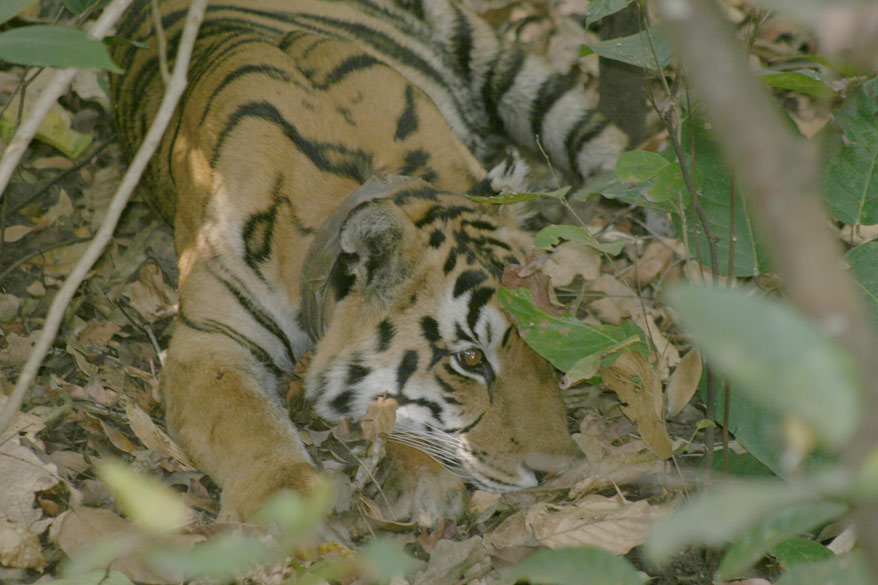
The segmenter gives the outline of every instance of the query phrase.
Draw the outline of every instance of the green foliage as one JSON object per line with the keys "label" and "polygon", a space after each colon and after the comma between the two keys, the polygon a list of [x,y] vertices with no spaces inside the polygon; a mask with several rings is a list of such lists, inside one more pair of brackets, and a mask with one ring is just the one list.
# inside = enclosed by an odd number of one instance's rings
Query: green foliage
{"label": "green foliage", "polygon": [[824,561],[799,564],[792,567],[777,581],[775,585],[824,585],[832,583],[847,585],[873,585],[874,581],[871,576],[869,568],[865,560],[860,553],[856,551],[847,555],[835,556]]}
{"label": "green foliage", "polygon": [[838,220],[852,224],[878,224],[878,78],[873,78],[862,85],[857,94],[833,115],[844,136],[844,143],[839,138],[827,161],[824,176],[825,199],[831,215]]}
{"label": "green foliage", "polygon": [[839,518],[845,514],[847,507],[840,504],[828,502],[822,502],[814,504],[787,508],[773,513],[756,523],[736,538],[724,555],[718,569],[719,576],[723,579],[729,579],[739,575],[768,553],[773,547],[791,538],[828,522]]}
{"label": "green foliage", "polygon": [[635,0],[592,0],[587,7],[587,28],[595,22],[605,17],[615,13],[625,8]]}
{"label": "green foliage", "polygon": [[66,578],[51,580],[52,585],[134,585],[132,581],[124,574],[117,571],[98,570],[88,573]]}
{"label": "green foliage", "polygon": [[643,585],[644,578],[624,559],[602,550],[589,548],[573,548],[575,549],[540,550],[517,565],[504,572],[504,578],[509,581],[526,580],[532,583],[551,585]]}
{"label": "green foliage", "polygon": [[0,3],[0,24],[4,23],[13,18],[26,7],[34,2],[36,0],[5,0]]}
{"label": "green foliage", "polygon": [[[662,25],[655,25],[644,31],[633,35],[584,45],[580,52],[580,56],[595,53],[602,57],[622,62],[656,72],[659,72],[670,63],[673,56],[673,48]],[[655,66],[658,59],[659,67]]]}
{"label": "green foliage", "polygon": [[833,552],[815,540],[801,537],[793,537],[780,542],[771,548],[771,554],[782,568],[786,570],[795,565],[806,563],[812,563],[831,558],[835,556]]}
{"label": "green foliage", "polygon": [[851,436],[857,424],[860,405],[859,384],[855,377],[852,358],[815,325],[785,305],[775,300],[746,294],[741,291],[678,286],[667,293],[669,303],[680,312],[682,322],[696,337],[713,365],[738,385],[754,401],[778,413],[800,418],[808,423],[830,444],[840,446]]}
{"label": "green foliage", "polygon": [[614,256],[619,254],[623,246],[622,242],[616,242],[605,244],[601,243],[584,228],[572,225],[553,225],[545,227],[534,237],[534,247],[539,249],[548,250],[559,244],[561,240],[567,240],[574,241],[593,248],[597,250]]}
{"label": "green foliage", "polygon": [[522,336],[531,347],[560,370],[567,372],[578,362],[590,356],[597,356],[608,363],[614,361],[611,356],[622,349],[635,348],[646,354],[642,333],[636,325],[630,322],[626,322],[619,326],[587,326],[578,319],[569,314],[558,316],[550,315],[534,305],[531,291],[523,289],[512,290],[501,287],[498,293],[500,305],[516,319]]}
{"label": "green foliage", "polygon": [[14,63],[33,66],[99,68],[116,73],[124,72],[113,63],[104,44],[87,36],[83,31],[51,25],[33,25],[18,28],[0,33],[0,59]]}
{"label": "green foliage", "polygon": [[865,301],[868,310],[871,316],[873,325],[878,329],[878,242],[870,242],[858,246],[849,250],[845,257],[851,268],[852,273]]}
{"label": "green foliage", "polygon": [[757,73],[764,84],[773,88],[784,89],[811,96],[827,99],[837,96],[837,92],[823,80],[823,76],[817,71],[812,69],[800,69],[792,71],[772,71],[768,70]]}

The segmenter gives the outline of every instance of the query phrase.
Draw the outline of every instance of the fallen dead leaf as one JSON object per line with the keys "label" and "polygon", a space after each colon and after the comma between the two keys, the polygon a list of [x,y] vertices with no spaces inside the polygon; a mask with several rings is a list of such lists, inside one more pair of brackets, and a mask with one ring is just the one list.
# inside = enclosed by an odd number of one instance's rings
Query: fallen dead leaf
{"label": "fallen dead leaf", "polygon": [[126,453],[132,453],[141,449],[135,444],[123,433],[104,421],[100,419],[100,423],[105,435],[116,448]]}
{"label": "fallen dead leaf", "polygon": [[688,352],[680,361],[678,366],[670,378],[666,392],[668,416],[673,417],[680,413],[689,402],[698,388],[702,372],[702,358],[700,352],[697,348]]}
{"label": "fallen dead leaf", "polygon": [[167,471],[194,471],[194,465],[183,451],[166,433],[156,426],[149,415],[132,401],[127,401],[126,406],[126,412],[131,429],[146,447],[166,457],[174,462],[174,468]]}
{"label": "fallen dead leaf", "polygon": [[46,290],[41,281],[34,281],[27,286],[26,290],[31,296],[36,297],[41,297],[46,294]]}
{"label": "fallen dead leaf", "polygon": [[660,383],[656,374],[637,352],[632,351],[621,355],[612,366],[599,369],[602,379],[614,390],[625,405],[621,407],[623,413],[636,424],[643,439],[658,457],[667,458],[672,454],[671,442],[661,416],[662,395]]}
{"label": "fallen dead leaf", "polygon": [[379,397],[368,405],[367,411],[361,421],[361,426],[364,438],[370,441],[375,441],[380,436],[387,436],[392,432],[395,426],[396,420],[397,401],[392,398]]}
{"label": "fallen dead leaf", "polygon": [[2,240],[5,243],[12,243],[21,239],[36,229],[34,226],[14,225],[4,229]]}
{"label": "fallen dead leaf", "polygon": [[42,520],[29,525],[24,525],[0,516],[0,565],[8,567],[27,569],[43,569],[47,563],[47,559],[43,554],[39,536],[52,522],[51,518]]}
{"label": "fallen dead leaf", "polygon": [[441,540],[436,543],[426,569],[414,578],[413,585],[455,585],[460,582],[468,570],[488,555],[484,540],[480,536],[475,536],[463,541]]}
{"label": "fallen dead leaf", "polygon": [[540,270],[546,255],[532,254],[527,263],[523,266],[516,264],[507,264],[504,268],[501,283],[506,287],[513,290],[520,289],[527,289],[531,291],[534,303],[538,308],[551,315],[558,316],[566,313],[567,309],[554,302],[554,293],[550,278]]}
{"label": "fallen dead leaf", "polygon": [[565,241],[554,249],[548,256],[542,268],[543,272],[550,277],[552,284],[557,287],[568,286],[579,274],[587,281],[593,280],[599,276],[602,259],[601,254],[593,248],[581,243],[572,241]]}
{"label": "fallen dead leaf", "polygon": [[29,263],[34,266],[41,268],[48,274],[52,276],[67,276],[82,256],[90,242],[80,242],[74,244],[50,250],[30,260]]}
{"label": "fallen dead leaf", "polygon": [[173,313],[177,300],[177,292],[165,283],[160,270],[155,264],[149,264],[142,267],[138,273],[138,279],[126,286],[126,293],[132,306],[150,323]]}
{"label": "fallen dead leaf", "polygon": [[29,335],[23,336],[13,332],[8,333],[5,338],[6,344],[6,348],[0,350],[0,365],[16,366],[24,363],[28,358],[41,332],[39,331],[32,331]]}
{"label": "fallen dead leaf", "polygon": [[102,346],[106,346],[115,334],[121,330],[121,327],[110,321],[100,321],[96,320],[89,323],[86,327],[79,335],[80,340],[94,343]]}
{"label": "fallen dead leaf", "polygon": [[632,270],[625,275],[625,281],[631,285],[635,285],[644,286],[666,269],[670,263],[674,260],[675,254],[674,250],[663,240],[656,240],[649,243],[640,258],[636,260]]}

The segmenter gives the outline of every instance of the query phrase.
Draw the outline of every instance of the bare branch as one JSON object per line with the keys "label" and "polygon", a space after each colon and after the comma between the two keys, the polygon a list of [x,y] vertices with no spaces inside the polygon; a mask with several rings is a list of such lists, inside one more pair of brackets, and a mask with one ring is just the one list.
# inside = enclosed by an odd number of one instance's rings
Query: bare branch
{"label": "bare branch", "polygon": [[122,212],[142,173],[159,143],[186,85],[186,74],[196,36],[205,11],[207,0],[193,0],[190,8],[175,62],[175,66],[157,115],[124,176],[109,206],[106,217],[91,243],[53,300],[48,312],[43,330],[18,379],[15,387],[0,415],[0,434],[7,428],[16,414],[61,324],[67,306],[88,271],[99,257],[112,236]]}

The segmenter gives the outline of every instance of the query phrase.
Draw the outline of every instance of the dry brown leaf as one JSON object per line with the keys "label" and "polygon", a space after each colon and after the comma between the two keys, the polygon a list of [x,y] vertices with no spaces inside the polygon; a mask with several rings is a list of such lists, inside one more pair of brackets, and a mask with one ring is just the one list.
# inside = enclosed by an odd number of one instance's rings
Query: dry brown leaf
{"label": "dry brown leaf", "polygon": [[35,226],[16,225],[4,228],[2,240],[5,243],[12,243],[21,239],[30,233],[35,230]]}
{"label": "dry brown leaf", "polygon": [[666,514],[669,508],[665,506],[651,506],[646,501],[626,502],[597,495],[590,495],[574,504],[561,506],[547,503],[539,503],[518,512],[506,520],[493,532],[485,537],[486,542],[498,548],[526,545],[539,545],[555,548],[590,546],[601,548],[615,554],[626,554],[630,549],[643,543],[652,521]]}
{"label": "dry brown leaf", "polygon": [[61,469],[71,472],[67,475],[72,475],[82,473],[86,471],[92,467],[81,453],[68,450],[58,450],[46,456],[48,459]]}
{"label": "dry brown leaf", "polygon": [[50,531],[50,537],[68,557],[72,557],[85,550],[99,543],[114,540],[131,543],[129,554],[123,558],[113,561],[108,568],[123,573],[135,582],[150,584],[160,584],[174,582],[158,575],[137,559],[135,554],[136,536],[133,528],[126,520],[109,510],[80,507],[68,510],[57,518]]}
{"label": "dry brown leaf", "polygon": [[98,321],[96,320],[89,323],[78,336],[80,340],[97,344],[97,345],[106,346],[115,334],[121,330],[121,327],[110,321]]}
{"label": "dry brown leaf", "polygon": [[587,281],[593,280],[599,276],[602,259],[600,253],[593,248],[581,243],[572,241],[565,241],[554,249],[545,262],[542,268],[543,272],[550,277],[552,284],[557,287],[568,286],[579,274]]}
{"label": "dry brown leaf", "polygon": [[558,316],[567,313],[566,307],[561,307],[555,303],[552,284],[548,276],[541,271],[541,267],[545,259],[544,255],[531,254],[527,264],[523,266],[516,264],[507,264],[504,269],[501,281],[504,286],[512,290],[521,289],[527,289],[531,291],[534,303],[540,309],[551,315]]}
{"label": "dry brown leaf", "polygon": [[0,323],[7,323],[17,318],[19,310],[22,304],[22,300],[18,297],[12,294],[4,293],[0,293]]}
{"label": "dry brown leaf", "polygon": [[22,364],[27,360],[41,332],[39,331],[33,331],[25,337],[13,332],[8,333],[5,338],[6,343],[6,347],[0,351],[0,364],[13,366]]}
{"label": "dry brown leaf", "polygon": [[173,313],[177,300],[176,291],[164,282],[160,269],[153,263],[142,267],[138,273],[138,280],[131,283],[126,287],[126,293],[132,306],[149,322],[165,317]]}
{"label": "dry brown leaf", "polygon": [[24,525],[14,522],[7,518],[0,516],[0,565],[8,567],[27,569],[43,569],[48,561],[43,554],[39,536],[54,520],[50,518],[28,525]]}
{"label": "dry brown leaf", "polygon": [[636,424],[643,439],[658,457],[667,458],[672,454],[671,442],[661,416],[661,386],[656,374],[637,352],[629,352],[620,356],[612,366],[600,368],[600,374],[605,383],[609,385],[626,405],[621,407],[623,413]]}
{"label": "dry brown leaf", "polygon": [[675,254],[674,250],[663,240],[656,240],[649,243],[640,258],[636,260],[633,269],[625,275],[625,281],[632,285],[636,284],[640,286],[646,285],[667,268],[670,263],[674,260]]}
{"label": "dry brown leaf", "polygon": [[116,448],[126,453],[132,453],[142,449],[136,445],[123,433],[107,423],[103,420],[100,420],[100,424],[106,436]]}
{"label": "dry brown leaf", "polygon": [[26,290],[31,296],[36,297],[43,297],[46,293],[46,289],[40,281],[34,281],[27,286]]}
{"label": "dry brown leaf", "polygon": [[50,250],[30,260],[30,264],[41,268],[48,274],[52,276],[67,276],[82,256],[90,242],[80,242],[70,245]]}
{"label": "dry brown leaf", "polygon": [[368,405],[367,411],[361,421],[361,426],[364,438],[370,441],[375,441],[379,436],[388,435],[392,432],[395,426],[396,419],[397,401],[392,398],[379,397]]}
{"label": "dry brown leaf", "polygon": [[65,170],[73,167],[74,162],[65,156],[55,155],[57,156],[42,157],[34,160],[31,164],[32,168],[40,170],[51,169]]}
{"label": "dry brown leaf", "polygon": [[83,189],[83,195],[87,209],[91,211],[90,224],[92,230],[96,231],[101,224],[108,208],[109,203],[121,180],[121,173],[117,166],[108,166],[96,171],[88,186]]}
{"label": "dry brown leaf", "polygon": [[672,417],[677,415],[691,399],[697,390],[702,375],[702,358],[699,350],[695,348],[687,353],[682,359],[671,377],[666,391],[667,401],[667,414]]}
{"label": "dry brown leaf", "polygon": [[488,551],[482,538],[477,535],[464,541],[442,540],[436,543],[426,569],[413,578],[412,585],[455,585],[460,582],[469,569],[478,563],[488,555]]}
{"label": "dry brown leaf", "polygon": [[142,409],[130,400],[126,404],[126,412],[131,429],[146,447],[174,461],[176,465],[167,471],[194,471],[195,467],[183,451],[166,433],[156,426],[149,415]]}

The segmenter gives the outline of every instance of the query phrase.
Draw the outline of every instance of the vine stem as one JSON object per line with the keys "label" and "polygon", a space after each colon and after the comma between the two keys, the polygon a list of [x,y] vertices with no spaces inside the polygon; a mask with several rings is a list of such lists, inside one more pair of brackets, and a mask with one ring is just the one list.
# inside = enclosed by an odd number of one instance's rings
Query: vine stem
{"label": "vine stem", "polygon": [[[61,325],[66,308],[87,273],[99,257],[112,236],[121,215],[146,166],[157,147],[187,83],[186,74],[195,40],[206,8],[207,0],[192,0],[177,54],[174,69],[157,114],[139,149],[134,157],[109,205],[106,216],[94,238],[56,295],[49,309],[42,332],[24,366],[14,389],[0,413],[0,435],[8,428],[19,409]],[[99,21],[103,35],[118,20],[130,0],[115,0],[109,8],[114,8],[112,14],[103,13]],[[26,123],[34,132],[40,121],[36,116],[38,112],[34,111]],[[23,142],[19,142],[19,150],[25,148],[30,138]],[[66,82],[61,85],[58,95],[66,88]],[[12,163],[8,163],[5,155],[3,161],[4,168]],[[6,152],[15,145],[15,139]],[[24,123],[18,132],[26,128]],[[51,102],[43,114],[51,107]],[[20,152],[16,161],[22,157]],[[12,168],[6,174],[11,175]]]}

